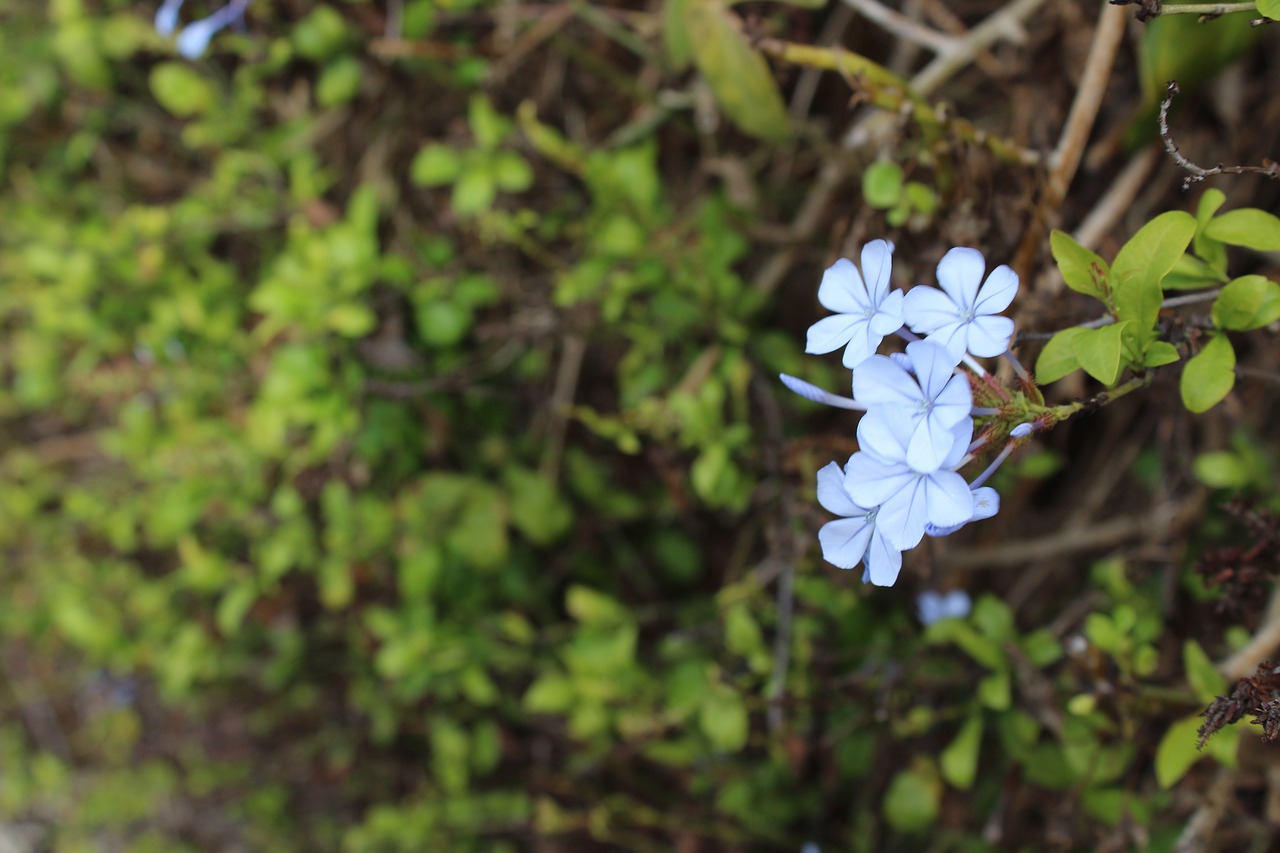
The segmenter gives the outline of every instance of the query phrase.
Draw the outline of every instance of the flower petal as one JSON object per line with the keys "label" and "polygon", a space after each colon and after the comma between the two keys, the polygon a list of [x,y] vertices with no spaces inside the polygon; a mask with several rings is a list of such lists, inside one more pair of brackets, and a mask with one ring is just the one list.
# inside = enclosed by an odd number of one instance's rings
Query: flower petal
{"label": "flower petal", "polygon": [[948,251],[939,262],[937,269],[937,278],[940,286],[960,308],[970,308],[974,306],[985,268],[985,261],[982,254],[975,249],[964,247],[957,247]]}
{"label": "flower petal", "polygon": [[934,399],[933,414],[939,418],[946,426],[950,427],[970,417],[972,409],[972,393],[968,378],[962,374],[954,374]]}
{"label": "flower petal", "polygon": [[941,527],[965,523],[972,518],[974,509],[974,497],[963,477],[953,471],[938,471],[928,477],[924,487],[927,521]]}
{"label": "flower petal", "polygon": [[901,550],[894,548],[877,529],[872,536],[864,560],[867,565],[867,575],[871,583],[878,586],[890,586],[894,584],[901,570],[902,560]]}
{"label": "flower petal", "polygon": [[853,378],[854,396],[859,402],[866,404],[885,403],[899,405],[916,406],[922,398],[917,381],[902,367],[885,356],[873,356],[860,365]]}
{"label": "flower petal", "polygon": [[857,430],[859,448],[884,463],[890,465],[902,463],[906,458],[907,441],[916,428],[916,420],[908,411],[898,406],[878,406],[868,411],[860,421]]}
{"label": "flower petal", "polygon": [[921,419],[912,433],[906,451],[906,464],[916,471],[927,474],[938,470],[951,452],[954,442],[954,437],[950,428],[942,423],[935,417],[931,415]]}
{"label": "flower petal", "polygon": [[974,504],[974,510],[970,521],[975,521],[990,518],[998,513],[1000,506],[1000,496],[993,488],[984,486],[973,490]]}
{"label": "flower petal", "polygon": [[953,360],[946,348],[941,344],[931,340],[915,341],[907,345],[907,354],[911,359],[915,374],[924,397],[933,401],[953,377],[955,367],[959,362],[958,358]]}
{"label": "flower petal", "polygon": [[867,322],[860,315],[839,314],[820,319],[807,330],[806,353],[820,354],[829,353],[846,345],[853,336],[856,325]]}
{"label": "flower petal", "polygon": [[972,438],[974,425],[971,419],[967,418],[952,427],[953,441],[952,449],[942,464],[942,469],[954,471],[959,465],[962,459],[967,455]]}
{"label": "flower petal", "polygon": [[858,506],[849,496],[844,488],[844,472],[837,462],[831,462],[817,472],[817,499],[823,508],[836,515],[848,517],[865,515],[869,510]]}
{"label": "flower petal", "polygon": [[911,471],[903,464],[887,465],[865,452],[858,452],[853,455],[847,466],[844,486],[845,490],[854,502],[865,506],[879,506],[918,477],[917,473]]}
{"label": "flower petal", "polygon": [[902,485],[881,504],[877,517],[877,528],[893,547],[903,550],[908,550],[918,545],[924,534],[925,527],[928,522],[928,512],[925,482],[930,478],[912,472],[909,480],[902,481]]}
{"label": "flower petal", "polygon": [[912,330],[922,334],[931,332],[946,325],[959,322],[960,310],[950,296],[937,288],[925,285],[919,285],[904,293],[903,314],[906,323]]}
{"label": "flower petal", "polygon": [[871,327],[871,323],[865,319],[861,318],[852,328],[849,342],[842,357],[842,363],[846,368],[853,370],[865,362],[873,355],[883,339],[883,335],[876,334]]}
{"label": "flower petal", "polygon": [[892,261],[892,246],[881,238],[864,244],[861,254],[861,269],[872,304],[878,306],[884,299],[888,292]]}
{"label": "flower petal", "polygon": [[839,313],[855,313],[861,315],[873,306],[868,296],[866,287],[860,273],[851,261],[841,258],[824,272],[818,294],[819,302],[829,310]]}
{"label": "flower petal", "polygon": [[1003,316],[979,316],[969,325],[966,336],[967,350],[976,356],[993,357],[1001,355],[1007,351],[1014,329],[1013,320]]}
{"label": "flower petal", "polygon": [[904,326],[903,307],[904,293],[900,290],[893,290],[879,304],[875,314],[871,319],[870,324],[873,331],[882,336],[895,333]]}
{"label": "flower petal", "polygon": [[828,522],[821,527],[818,534],[824,560],[842,569],[851,569],[860,563],[863,559],[874,530],[874,525],[868,524],[864,515],[853,518],[846,518]]}
{"label": "flower petal", "polygon": [[981,288],[974,306],[976,313],[989,315],[999,313],[1008,308],[1016,294],[1019,286],[1019,276],[1006,265],[1000,265],[990,273]]}

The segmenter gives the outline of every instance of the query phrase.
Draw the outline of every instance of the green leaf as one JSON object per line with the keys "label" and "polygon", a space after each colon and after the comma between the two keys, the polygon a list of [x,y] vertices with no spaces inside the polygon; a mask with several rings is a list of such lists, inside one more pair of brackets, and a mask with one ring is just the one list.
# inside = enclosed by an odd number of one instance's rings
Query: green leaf
{"label": "green leaf", "polygon": [[566,591],[566,608],[572,617],[583,624],[620,624],[630,622],[630,614],[624,606],[614,599],[602,593],[585,586],[575,584]]}
{"label": "green leaf", "polygon": [[1202,195],[1196,209],[1197,231],[1192,244],[1194,253],[1224,280],[1227,262],[1225,245],[1220,241],[1207,237],[1204,231],[1213,216],[1225,201],[1225,194],[1214,188],[1209,188]]}
{"label": "green leaf", "polygon": [[1252,208],[1245,208],[1227,212],[1211,220],[1204,229],[1206,235],[1227,244],[1241,246],[1260,251],[1280,251],[1280,218],[1264,211]]}
{"label": "green leaf", "polygon": [[1181,377],[1180,390],[1182,399],[1188,410],[1197,413],[1207,411],[1223,399],[1232,389],[1235,379],[1234,371],[1236,360],[1234,350],[1225,335],[1217,335],[1210,340],[1201,351],[1188,362]]}
{"label": "green leaf", "polygon": [[694,60],[699,70],[706,79],[727,117],[742,130],[761,139],[772,140],[785,139],[790,133],[789,117],[777,85],[763,56],[751,47],[745,36],[724,7],[714,0],[691,0],[687,21],[694,50]]}
{"label": "green leaf", "polygon": [[952,742],[943,752],[940,757],[940,767],[943,778],[954,787],[960,790],[969,790],[975,781],[983,729],[982,715],[974,712],[968,719]]}
{"label": "green leaf", "polygon": [[884,801],[883,808],[886,821],[898,832],[920,831],[932,825],[938,818],[942,786],[937,770],[928,759],[918,757],[911,768],[900,771],[891,780]]}
{"label": "green leaf", "polygon": [[563,674],[556,672],[547,672],[540,676],[530,686],[523,697],[522,704],[525,710],[531,713],[556,713],[564,711],[571,707],[575,700],[575,692],[571,683]]}
{"label": "green leaf", "polygon": [[1252,473],[1242,457],[1231,451],[1224,450],[1204,453],[1198,456],[1193,462],[1193,473],[1203,484],[1212,488],[1242,488],[1250,484],[1254,479]]}
{"label": "green leaf", "polygon": [[423,147],[413,159],[410,169],[410,179],[416,186],[429,187],[446,185],[457,179],[462,169],[462,159],[453,148],[440,144],[430,144]]}
{"label": "green leaf", "polygon": [[498,186],[503,192],[522,192],[530,187],[533,182],[533,170],[525,159],[515,151],[502,151],[497,155],[492,164],[493,175]]}
{"label": "green leaf", "polygon": [[673,71],[680,72],[686,69],[692,61],[694,50],[688,26],[689,10],[690,4],[699,0],[665,0],[663,7],[663,37],[668,57],[671,61]]}
{"label": "green leaf", "polygon": [[1000,642],[1016,639],[1016,631],[1012,611],[1008,604],[993,595],[982,595],[973,607],[971,621],[985,636]]}
{"label": "green leaf", "polygon": [[461,216],[475,215],[487,211],[490,207],[496,195],[497,189],[493,179],[489,172],[476,169],[472,169],[463,173],[454,185],[451,199],[454,212]]}
{"label": "green leaf", "polygon": [[1280,0],[1257,0],[1256,6],[1259,13],[1272,20],[1280,20]]}
{"label": "green leaf", "polygon": [[1056,229],[1050,234],[1051,251],[1066,284],[1072,290],[1094,298],[1108,305],[1108,279],[1110,272],[1108,265],[1102,258],[1079,243],[1075,239],[1065,232]]}
{"label": "green leaf", "polygon": [[302,57],[314,60],[326,59],[341,49],[347,38],[347,26],[341,15],[334,9],[328,6],[319,6],[308,16],[293,26],[292,37],[295,48]]}
{"label": "green leaf", "polygon": [[1196,230],[1195,219],[1183,211],[1169,211],[1154,218],[1140,229],[1118,252],[1111,269],[1111,284],[1115,302],[1117,319],[1133,321],[1140,339],[1148,339],[1157,319],[1163,296],[1161,282],[1187,248]]}
{"label": "green leaf", "polygon": [[1166,341],[1154,341],[1149,346],[1144,356],[1143,367],[1152,368],[1170,364],[1181,359],[1176,347]]}
{"label": "green leaf", "polygon": [[[1162,290],[1169,291],[1197,290],[1224,284],[1227,280],[1226,275],[1213,265],[1191,254],[1184,254],[1178,259],[1173,268],[1162,281]],[[1216,247],[1223,245],[1212,241],[1207,241]]]}
{"label": "green leaf", "polygon": [[937,194],[932,187],[917,181],[908,181],[904,187],[904,195],[908,204],[919,213],[930,216],[937,209],[938,199]]}
{"label": "green leaf", "polygon": [[1167,789],[1176,784],[1203,755],[1197,749],[1198,731],[1204,719],[1198,715],[1182,718],[1171,725],[1158,746],[1155,758],[1155,769],[1156,779],[1160,787]]}
{"label": "green leaf", "polygon": [[363,68],[357,59],[348,55],[336,59],[325,67],[316,84],[316,100],[319,105],[326,108],[337,106],[353,100],[359,93],[363,78]]}
{"label": "green leaf", "polygon": [[1121,368],[1121,338],[1129,320],[1095,329],[1082,329],[1080,334],[1073,338],[1073,349],[1081,367],[1091,376],[1108,386],[1115,384]]}
{"label": "green leaf", "polygon": [[1006,711],[1011,705],[1011,686],[1008,672],[1001,670],[989,674],[980,681],[977,686],[977,696],[979,701],[983,706],[996,711]]}
{"label": "green leaf", "polygon": [[170,62],[158,65],[151,71],[149,82],[152,93],[161,106],[173,115],[182,118],[205,114],[215,107],[217,101],[214,87],[195,70],[183,64]]}
{"label": "green leaf", "polygon": [[511,499],[511,519],[516,528],[535,544],[546,545],[560,537],[570,526],[573,516],[572,512],[549,479],[535,472],[514,466],[506,470],[506,479]]}
{"label": "green leaf", "polygon": [[1250,330],[1266,326],[1280,318],[1280,285],[1260,275],[1248,275],[1233,280],[1226,285],[1215,301],[1211,313],[1214,322],[1219,328],[1237,330]]}
{"label": "green leaf", "polygon": [[903,190],[903,172],[900,166],[890,161],[882,161],[871,164],[864,172],[862,178],[862,191],[864,200],[870,205],[878,209],[886,209],[894,207],[898,202]]}
{"label": "green leaf", "polygon": [[1227,684],[1226,680],[1217,670],[1214,664],[1196,641],[1189,638],[1183,645],[1183,662],[1188,682],[1196,694],[1198,700],[1205,703],[1212,702],[1217,696],[1226,692]]}
{"label": "green leaf", "polygon": [[469,103],[468,120],[470,128],[478,146],[484,149],[495,149],[511,132],[513,128],[512,122],[497,113],[488,97],[482,94],[474,94]]}
{"label": "green leaf", "polygon": [[728,687],[719,686],[707,696],[699,710],[698,721],[701,729],[716,749],[727,752],[737,752],[745,746],[749,732],[749,715],[745,704],[740,696]]}
{"label": "green leaf", "polygon": [[1081,366],[1075,350],[1075,340],[1087,329],[1077,328],[1068,328],[1054,335],[1041,352],[1037,360],[1035,370],[1037,382],[1043,385],[1054,381],[1072,372]]}

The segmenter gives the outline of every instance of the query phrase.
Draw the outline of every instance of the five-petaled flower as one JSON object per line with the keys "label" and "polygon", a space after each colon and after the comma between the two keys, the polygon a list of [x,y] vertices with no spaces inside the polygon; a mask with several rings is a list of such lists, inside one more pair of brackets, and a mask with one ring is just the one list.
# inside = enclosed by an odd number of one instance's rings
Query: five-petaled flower
{"label": "five-petaled flower", "polygon": [[818,297],[821,304],[837,314],[818,321],[808,329],[806,352],[820,354],[831,352],[844,346],[843,365],[852,370],[874,353],[884,337],[897,331],[903,326],[903,292],[889,289],[893,245],[883,240],[873,240],[864,246],[861,253],[861,273],[848,259],[840,259],[825,271],[819,289]]}
{"label": "five-petaled flower", "polygon": [[985,261],[981,253],[972,248],[956,247],[947,252],[938,264],[937,277],[941,290],[924,286],[913,287],[905,296],[903,310],[906,322],[914,332],[927,334],[929,340],[942,344],[957,362],[968,352],[975,356],[994,357],[1006,353],[1014,328],[1013,321],[998,314],[1009,306],[1017,291],[1019,282],[1017,274],[1006,265],[1000,265],[983,280]]}
{"label": "five-petaled flower", "polygon": [[851,569],[861,563],[865,565],[864,579],[881,586],[889,586],[895,582],[901,568],[901,553],[887,540],[878,524],[878,508],[867,508],[859,505],[849,494],[845,487],[846,475],[837,463],[831,462],[817,473],[817,498],[824,509],[843,518],[826,523],[819,531],[819,539],[824,559],[840,568]]}

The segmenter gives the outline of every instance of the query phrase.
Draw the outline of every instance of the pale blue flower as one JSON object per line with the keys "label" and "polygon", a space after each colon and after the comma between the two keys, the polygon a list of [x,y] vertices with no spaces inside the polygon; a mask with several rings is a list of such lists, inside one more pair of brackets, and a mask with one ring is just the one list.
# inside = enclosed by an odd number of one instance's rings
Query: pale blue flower
{"label": "pale blue flower", "polygon": [[821,354],[845,347],[842,363],[852,370],[873,354],[885,336],[903,327],[903,292],[889,289],[893,244],[877,239],[866,244],[861,251],[861,271],[849,260],[841,259],[825,271],[819,289],[818,297],[821,304],[837,314],[818,321],[808,329],[806,352]]}
{"label": "pale blue flower", "polygon": [[970,418],[972,407],[972,394],[967,377],[954,372],[957,363],[943,347],[929,341],[915,341],[907,345],[907,354],[914,371],[908,371],[897,362],[884,356],[874,356],[862,364],[854,374],[854,399],[868,407],[868,414],[862,421],[876,421],[876,428],[906,429],[906,461],[914,470],[926,473],[938,469],[952,449],[952,429],[959,423]]}
{"label": "pale blue flower", "polygon": [[862,507],[851,498],[845,488],[845,472],[834,461],[819,471],[817,477],[817,494],[819,502],[827,511],[843,517],[825,524],[818,533],[824,559],[840,568],[852,569],[862,562],[865,566],[864,580],[880,586],[891,586],[896,580],[901,568],[901,553],[885,539],[877,524],[878,509]]}
{"label": "pale blue flower", "polygon": [[913,331],[928,335],[928,339],[944,346],[958,362],[966,352],[983,357],[993,357],[1006,353],[1014,328],[1013,320],[997,315],[1008,307],[1016,294],[1019,282],[1017,274],[1005,264],[993,270],[984,282],[985,261],[981,253],[972,248],[956,247],[947,252],[937,266],[937,278],[941,289],[917,285],[906,294],[903,306],[904,319]]}
{"label": "pale blue flower", "polygon": [[944,594],[929,589],[919,594],[917,601],[919,619],[923,625],[928,626],[944,619],[953,618],[961,619],[968,615],[972,605],[969,595],[964,590],[954,590]]}
{"label": "pale blue flower", "polygon": [[907,421],[899,414],[897,425],[890,418],[883,421],[864,417],[858,428],[860,451],[853,455],[846,466],[844,488],[851,500],[860,506],[878,506],[877,529],[892,547],[905,551],[919,544],[928,525],[947,527],[964,523],[974,516],[974,498],[964,478],[954,470],[966,455],[974,424],[968,418],[953,427],[950,450],[939,469],[927,472],[916,470],[907,461],[907,434],[901,427]]}

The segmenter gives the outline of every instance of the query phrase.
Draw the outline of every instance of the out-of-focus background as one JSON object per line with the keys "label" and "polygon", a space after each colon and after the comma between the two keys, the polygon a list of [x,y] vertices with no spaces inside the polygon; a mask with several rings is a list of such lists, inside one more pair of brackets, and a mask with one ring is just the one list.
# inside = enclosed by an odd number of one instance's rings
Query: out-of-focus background
{"label": "out-of-focus background", "polygon": [[[1147,219],[1219,187],[1232,207],[1275,209],[1280,184],[1257,175],[1222,176],[1183,192],[1184,172],[1158,147],[1155,112],[1168,78],[1183,83],[1169,126],[1184,154],[1207,167],[1280,157],[1279,28],[1183,15],[1146,21],[1086,0],[831,2],[255,1],[189,59],[154,26],[155,5],[135,0],[7,0],[0,10],[0,851],[694,851],[1172,849],[1194,813],[1218,795],[1214,849],[1264,849],[1280,810],[1271,754],[1244,720],[1195,751],[1197,713],[1228,684],[1212,669],[1260,625],[1276,558],[1276,352],[1270,329],[1240,337],[1237,390],[1202,417],[1181,408],[1175,367],[1141,393],[1038,438],[1000,471],[1001,515],[911,553],[895,588],[872,588],[820,559],[814,472],[854,451],[854,418],[792,397],[775,379],[783,371],[847,394],[840,358],[803,355],[822,269],[877,236],[895,241],[895,286],[925,282],[948,247],[967,244],[1020,272],[1024,287],[1010,312],[1022,332],[1049,332],[1096,317],[1097,306],[1055,281],[1047,229],[1073,230],[1107,258]],[[1078,174],[1055,199],[1048,158],[1081,91],[1102,99]],[[1125,17],[1110,74],[1080,82],[1101,19]],[[965,591],[971,613],[923,627],[916,601],[924,590]],[[884,69],[823,70],[839,45]],[[1053,387],[1059,401],[1100,390],[1078,374]],[[221,6],[192,0],[179,10],[179,31]],[[1240,252],[1232,270],[1276,275],[1265,257]]]}

